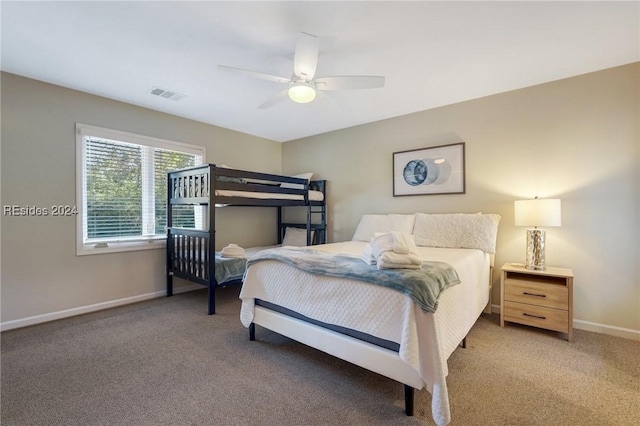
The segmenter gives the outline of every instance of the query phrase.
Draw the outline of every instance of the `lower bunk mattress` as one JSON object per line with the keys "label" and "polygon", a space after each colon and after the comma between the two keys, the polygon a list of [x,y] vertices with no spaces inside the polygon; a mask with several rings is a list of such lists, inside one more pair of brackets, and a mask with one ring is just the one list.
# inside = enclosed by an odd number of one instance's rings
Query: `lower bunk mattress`
{"label": "lower bunk mattress", "polygon": [[[234,283],[233,284],[241,282],[245,272],[247,264],[247,260],[262,250],[276,247],[278,246],[265,246],[263,247],[254,247],[245,249],[245,256],[241,257],[223,257],[220,251],[215,253],[215,278],[217,286]],[[195,276],[206,276],[205,265],[203,261],[198,267],[203,271],[197,271],[200,275]]]}
{"label": "lower bunk mattress", "polygon": [[247,261],[247,257],[223,257],[220,252],[215,252],[215,278],[217,285],[222,285],[226,283],[237,282],[241,280],[246,268]]}
{"label": "lower bunk mattress", "polygon": [[[278,261],[262,261],[250,265],[246,272],[240,296],[242,303],[240,318],[243,325],[249,327],[253,322],[256,305],[266,308],[284,309],[311,320],[351,330],[366,336],[372,336],[379,342],[389,342],[387,349],[397,352],[399,359],[411,369],[415,377],[410,384],[414,387],[425,387],[432,393],[432,414],[437,424],[441,425],[449,423],[450,415],[446,378],[448,373],[447,360],[477,320],[489,300],[490,256],[482,251],[473,249],[449,249],[418,247],[419,255],[423,260],[444,262],[454,267],[461,282],[446,289],[440,296],[436,313],[425,312],[410,297],[391,289],[352,279],[311,274]],[[359,257],[367,243],[352,241],[315,246],[313,249]],[[393,378],[394,373],[380,373]]]}

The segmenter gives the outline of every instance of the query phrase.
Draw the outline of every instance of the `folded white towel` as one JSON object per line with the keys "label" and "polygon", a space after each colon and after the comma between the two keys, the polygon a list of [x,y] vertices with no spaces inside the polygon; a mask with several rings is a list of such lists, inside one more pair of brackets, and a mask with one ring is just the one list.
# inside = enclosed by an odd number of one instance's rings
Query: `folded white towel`
{"label": "folded white towel", "polygon": [[413,235],[405,233],[399,232],[391,232],[393,240],[393,252],[401,254],[417,254],[417,249]]}
{"label": "folded white towel", "polygon": [[394,242],[393,237],[391,233],[376,233],[371,240],[369,245],[373,254],[376,259],[383,253],[387,251],[393,251]]}
{"label": "folded white towel", "polygon": [[360,257],[366,263],[370,265],[375,265],[376,263],[376,259],[374,256],[370,245],[366,245]]}
{"label": "folded white towel", "polygon": [[388,251],[381,254],[377,259],[377,265],[378,269],[397,269],[401,268],[418,269],[421,267],[422,263],[421,259],[415,254],[400,254],[392,251]]}
{"label": "folded white towel", "polygon": [[372,265],[377,264],[378,269],[404,268],[413,269],[419,269],[423,263],[417,254],[417,249],[412,235],[399,232],[392,232],[390,233],[376,233],[364,250],[361,257],[364,262]]}
{"label": "folded white towel", "polygon": [[377,264],[377,268],[380,269],[420,269],[422,265],[408,264],[401,264],[389,263],[382,261],[378,261]]}
{"label": "folded white towel", "polygon": [[236,244],[228,244],[230,245],[224,247],[221,252],[221,256],[224,257],[245,257],[245,250],[241,247]]}

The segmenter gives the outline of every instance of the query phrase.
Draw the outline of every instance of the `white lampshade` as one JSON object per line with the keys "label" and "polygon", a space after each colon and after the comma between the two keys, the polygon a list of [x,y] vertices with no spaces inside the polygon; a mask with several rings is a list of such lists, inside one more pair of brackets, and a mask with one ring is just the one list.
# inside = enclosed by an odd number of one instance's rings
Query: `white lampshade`
{"label": "white lampshade", "polygon": [[561,199],[533,199],[531,200],[519,200],[514,202],[515,218],[515,226],[531,226],[552,227],[561,226]]}
{"label": "white lampshade", "polygon": [[316,95],[316,91],[312,84],[303,82],[299,82],[292,84],[288,91],[288,94],[291,100],[298,103],[306,103],[310,102],[314,99]]}

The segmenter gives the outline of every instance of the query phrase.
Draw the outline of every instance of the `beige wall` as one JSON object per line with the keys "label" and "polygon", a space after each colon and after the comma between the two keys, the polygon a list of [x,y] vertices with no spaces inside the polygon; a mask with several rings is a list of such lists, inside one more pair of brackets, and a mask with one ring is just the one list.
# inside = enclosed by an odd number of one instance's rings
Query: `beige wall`
{"label": "beige wall", "polygon": [[[640,117],[640,65],[634,64],[282,144],[9,74],[2,73],[1,205],[75,205],[75,152],[74,123],[78,122],[206,146],[209,162],[221,162],[240,168],[293,174],[309,171],[329,181],[329,241],[349,240],[362,213],[412,212],[493,212],[502,214],[495,265],[524,259],[524,229],[513,227],[513,200],[535,196],[563,198],[563,227],[547,229],[547,264],[573,268],[575,275],[575,326],[638,338],[640,331],[640,142],[638,124]],[[3,324],[77,308],[164,291],[164,251],[154,250],[77,257],[75,253],[75,222],[73,218],[1,217],[1,320]],[[467,191],[462,195],[393,197],[391,184],[392,152],[466,141]],[[247,246],[273,243],[275,214],[271,209],[229,208],[219,210],[218,247],[231,241]],[[494,287],[494,303],[498,302],[498,285]],[[255,225],[247,233],[246,223]]]}
{"label": "beige wall", "polygon": [[[562,227],[547,229],[547,265],[573,268],[575,276],[575,315],[577,327],[640,338],[640,143],[639,130],[640,68],[638,63],[621,67],[325,134],[285,143],[282,152],[283,173],[314,171],[316,178],[328,178],[330,241],[350,240],[361,215],[365,213],[456,212],[488,212],[501,214],[496,262],[498,269],[505,262],[524,262],[525,229],[513,225],[513,201],[517,199],[558,197],[562,199]],[[466,141],[466,194],[392,197],[392,152],[454,143]],[[494,305],[499,303],[498,273],[494,277]]]}
{"label": "beige wall", "polygon": [[[205,146],[207,150],[207,161],[226,164],[238,168],[276,173],[281,170],[281,143],[243,134],[9,74],[3,73],[1,77],[2,112],[1,153],[2,205],[49,207],[53,205],[76,205],[75,172],[75,123],[78,122],[176,141]],[[2,323],[123,299],[164,291],[164,250],[152,250],[84,256],[75,256],[75,217],[9,217],[3,215],[1,221],[1,309]],[[216,235],[218,248],[232,241],[246,246],[274,244],[276,237],[276,209],[226,208],[217,210],[218,229]]]}

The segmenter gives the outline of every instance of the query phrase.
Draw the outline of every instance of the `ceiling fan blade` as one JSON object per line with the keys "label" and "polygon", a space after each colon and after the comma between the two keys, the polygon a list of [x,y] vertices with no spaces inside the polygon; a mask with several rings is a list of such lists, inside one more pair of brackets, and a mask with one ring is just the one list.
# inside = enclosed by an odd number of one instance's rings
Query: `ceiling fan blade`
{"label": "ceiling fan blade", "polygon": [[317,37],[307,33],[302,32],[296,46],[294,57],[294,72],[295,76],[305,81],[311,81],[315,73],[317,66],[319,50],[319,42]]}
{"label": "ceiling fan blade", "polygon": [[288,89],[284,89],[286,90],[281,91],[274,95],[258,106],[259,109],[265,109],[270,107],[277,103],[278,103],[288,98]]}
{"label": "ceiling fan blade", "polygon": [[321,77],[315,80],[316,87],[320,90],[337,90],[360,89],[367,89],[384,87],[385,81],[385,77],[381,76],[333,76],[329,77]]}
{"label": "ceiling fan blade", "polygon": [[281,77],[273,75],[257,72],[228,66],[222,65],[218,65],[219,69],[227,71],[244,75],[249,77],[278,82],[283,83],[289,83],[291,80],[288,78]]}

